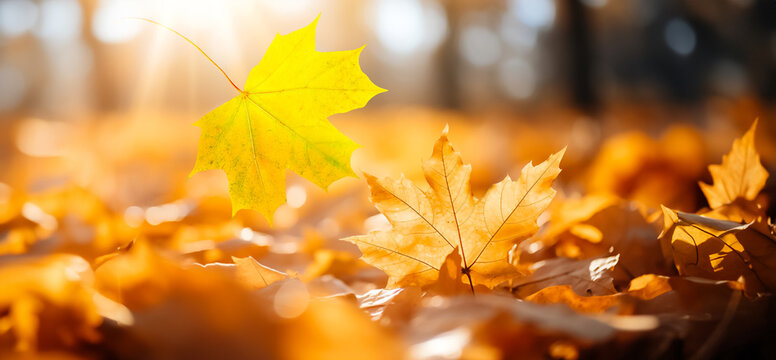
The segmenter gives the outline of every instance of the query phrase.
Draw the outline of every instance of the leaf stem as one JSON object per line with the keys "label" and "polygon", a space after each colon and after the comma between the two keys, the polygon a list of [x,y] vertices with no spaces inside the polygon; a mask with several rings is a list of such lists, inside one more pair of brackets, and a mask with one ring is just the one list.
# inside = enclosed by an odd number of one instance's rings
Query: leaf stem
{"label": "leaf stem", "polygon": [[472,280],[470,273],[470,270],[466,272],[466,275],[469,281],[471,291],[473,296],[475,296],[475,293]]}
{"label": "leaf stem", "polygon": [[197,45],[191,40],[177,31],[165,25],[159,23],[155,21],[149,19],[136,17],[132,17],[129,19],[141,20],[159,26],[168,30],[182,38],[186,41],[192,45],[214,65],[224,76],[235,89],[239,92],[244,94],[245,92],[237,86],[220,66],[210,57]]}

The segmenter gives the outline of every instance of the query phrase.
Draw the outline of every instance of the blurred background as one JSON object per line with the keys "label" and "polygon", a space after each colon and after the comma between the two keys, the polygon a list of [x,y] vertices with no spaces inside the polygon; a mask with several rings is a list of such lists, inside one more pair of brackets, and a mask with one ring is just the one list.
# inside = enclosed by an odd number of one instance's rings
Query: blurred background
{"label": "blurred background", "polygon": [[139,107],[183,109],[197,113],[211,109],[232,93],[217,73],[208,68],[204,58],[177,37],[148,24],[129,19],[136,16],[157,20],[191,37],[237,79],[245,78],[251,67],[256,64],[277,30],[284,33],[297,29],[322,12],[317,46],[323,51],[370,45],[362,58],[363,68],[382,86],[392,91],[376,99],[373,106],[414,105],[475,110],[499,105],[525,112],[548,104],[577,107],[594,113],[618,102],[654,102],[693,106],[717,97],[730,98],[748,96],[771,102],[776,95],[776,3],[766,0],[667,1],[547,0],[366,0],[260,0],[192,1],[72,0],[4,0],[0,2],[0,81],[2,88],[0,107],[5,119],[21,113],[60,118],[78,118],[91,111],[123,111]]}
{"label": "blurred background", "polygon": [[[761,119],[757,145],[769,170],[776,164],[773,118],[776,87],[776,2],[769,0],[621,0],[221,0],[0,0],[0,200],[13,192],[34,193],[69,185],[89,190],[114,211],[149,220],[146,211],[168,203],[217,194],[226,199],[226,180],[222,173],[198,175],[186,181],[194,159],[199,130],[190,124],[234,95],[234,90],[211,64],[189,44],[168,31],[130,17],[150,18],[178,30],[198,44],[240,85],[260,59],[276,32],[287,33],[306,25],[321,13],[316,47],[322,51],[351,49],[368,44],[360,59],[363,71],[388,92],[375,97],[365,109],[332,117],[332,122],[364,147],[353,156],[355,169],[385,175],[405,174],[420,179],[419,162],[430,154],[431,145],[446,123],[451,125],[451,138],[474,168],[474,186],[478,192],[507,174],[515,175],[528,160],[539,161],[564,146],[570,146],[560,181],[568,195],[607,191],[657,207],[662,203],[690,211],[705,205],[696,181],[710,179],[705,166],[717,162],[756,117]],[[337,188],[356,188],[366,197],[362,181],[350,179],[328,194],[293,176],[289,181],[289,197],[297,200],[295,213],[312,195],[328,200],[340,195]],[[184,215],[175,213],[164,218],[177,219]]]}

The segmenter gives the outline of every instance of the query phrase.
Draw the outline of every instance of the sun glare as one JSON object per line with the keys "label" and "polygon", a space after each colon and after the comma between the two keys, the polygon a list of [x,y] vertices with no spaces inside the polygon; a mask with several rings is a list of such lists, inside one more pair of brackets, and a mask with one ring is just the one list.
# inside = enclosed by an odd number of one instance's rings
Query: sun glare
{"label": "sun glare", "polygon": [[[188,37],[228,70],[243,65],[243,54],[235,38],[237,34],[236,26],[231,22],[241,10],[242,0],[227,0],[220,2],[218,6],[213,6],[211,2],[200,0],[173,0],[161,2],[146,2],[140,16],[152,20],[174,29]],[[147,32],[153,32],[152,38],[144,51],[143,67],[134,98],[136,108],[162,107],[159,98],[166,99],[165,94],[181,94],[189,99],[183,102],[194,107],[198,104],[197,95],[192,86],[185,86],[186,90],[175,90],[180,86],[170,79],[180,79],[190,84],[200,84],[201,78],[210,78],[211,74],[205,75],[207,71],[212,71],[214,76],[218,73],[196,49],[174,34],[163,28],[148,24],[141,24]],[[173,66],[181,62],[189,65],[183,66]],[[169,81],[157,81],[161,78]]]}

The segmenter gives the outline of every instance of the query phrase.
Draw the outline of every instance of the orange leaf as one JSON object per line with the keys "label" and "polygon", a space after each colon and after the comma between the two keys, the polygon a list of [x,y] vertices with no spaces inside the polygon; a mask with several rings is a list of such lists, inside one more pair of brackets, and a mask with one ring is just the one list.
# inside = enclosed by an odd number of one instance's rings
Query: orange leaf
{"label": "orange leaf", "polygon": [[553,304],[562,303],[567,305],[576,311],[584,313],[602,313],[610,308],[619,304],[621,295],[619,294],[586,297],[576,294],[569,285],[558,285],[545,288],[527,297],[525,300],[540,304]]}
{"label": "orange leaf", "polygon": [[456,247],[460,249],[462,273],[468,276],[470,285],[479,284],[492,287],[515,276],[517,272],[507,259],[509,249],[516,243],[534,234],[538,228],[536,221],[556,194],[551,185],[560,172],[559,165],[565,149],[549,157],[547,161],[535,166],[530,163],[523,168],[519,179],[513,182],[508,176],[502,181],[492,186],[482,199],[474,198],[470,185],[471,166],[463,164],[460,154],[453,149],[445,131],[435,144],[432,157],[422,165],[429,187],[421,188],[402,176],[399,180],[381,179],[365,174],[371,190],[371,200],[393,225],[392,229],[344,239],[358,245],[366,262],[383,270],[389,275],[389,287],[418,285],[422,287],[435,281],[447,255]]}
{"label": "orange leaf", "polygon": [[754,144],[757,119],[744,136],[734,141],[731,151],[723,157],[721,165],[710,165],[709,170],[713,179],[713,185],[703,183],[699,184],[712,209],[733,203],[737,199],[742,198],[748,200],[754,200],[764,186],[768,177],[768,173],[762,165]]}
{"label": "orange leaf", "polygon": [[762,223],[740,224],[732,221],[720,220],[698,215],[679,212],[663,207],[664,219],[664,230],[660,237],[666,248],[669,248],[680,275],[701,277],[706,279],[735,281],[743,276],[748,293],[776,289],[776,241]]}
{"label": "orange leaf", "polygon": [[263,288],[277,281],[287,278],[287,274],[281,272],[263,265],[253,258],[249,256],[244,258],[232,257],[233,262],[236,266],[236,276],[239,281],[250,288],[255,289]]}

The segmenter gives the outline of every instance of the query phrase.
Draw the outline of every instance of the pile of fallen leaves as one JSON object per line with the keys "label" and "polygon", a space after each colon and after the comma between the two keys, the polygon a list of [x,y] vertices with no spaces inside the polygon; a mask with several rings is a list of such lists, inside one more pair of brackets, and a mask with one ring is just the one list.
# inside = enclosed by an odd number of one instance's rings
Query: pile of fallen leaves
{"label": "pile of fallen leaves", "polygon": [[471,166],[464,164],[445,133],[436,141],[431,158],[423,163],[426,184],[399,178],[378,178],[365,174],[373,205],[383,214],[365,219],[375,231],[338,240],[312,229],[299,236],[271,235],[254,231],[238,217],[217,222],[207,220],[209,212],[223,210],[201,202],[178,218],[151,225],[153,212],[191,206],[180,202],[139,210],[147,215],[137,223],[132,211],[114,212],[86,189],[71,186],[32,195],[5,189],[0,208],[0,353],[3,357],[70,358],[441,358],[716,357],[768,357],[775,353],[772,344],[774,310],[771,292],[776,288],[776,240],[760,192],[768,176],[754,147],[754,124],[719,164],[709,166],[714,183],[700,185],[711,207],[692,213],[653,208],[604,192],[575,197],[557,196],[551,185],[561,174],[563,150],[537,165],[527,164],[514,181],[508,177],[492,186],[481,198],[474,198],[470,185]]}
{"label": "pile of fallen leaves", "polygon": [[[346,163],[356,146],[325,120],[327,115],[361,106],[379,91],[365,76],[345,79],[336,74],[358,71],[357,51],[318,54],[314,49],[314,25],[278,38],[237,97],[204,118],[196,171],[219,168],[228,174],[233,212],[250,207],[297,230],[274,231],[244,211],[234,217],[224,217],[226,197],[186,197],[158,206],[117,208],[87,188],[71,185],[49,187],[46,191],[26,192],[0,184],[0,358],[229,359],[233,358],[332,359],[666,358],[775,357],[776,236],[762,191],[768,176],[754,144],[756,121],[718,165],[709,166],[712,182],[698,185],[710,206],[690,213],[659,206],[677,204],[686,211],[695,201],[686,201],[687,183],[699,175],[687,163],[697,152],[665,146],[648,155],[638,149],[654,147],[654,141],[637,135],[609,140],[588,170],[576,174],[590,183],[585,194],[562,187],[565,148],[536,165],[527,163],[514,179],[507,176],[476,197],[472,185],[472,169],[454,149],[446,128],[421,168],[426,182],[364,174],[365,180],[325,197],[295,185],[284,191],[286,167],[322,186],[353,172]],[[293,77],[283,63],[289,56],[317,63],[342,64],[342,69],[316,68],[301,60]],[[348,89],[333,101],[317,97],[336,88]],[[317,211],[301,213],[300,191]],[[302,101],[289,94],[301,89],[318,100]],[[274,73],[301,83],[275,82]],[[361,196],[367,186],[372,196]]]}

